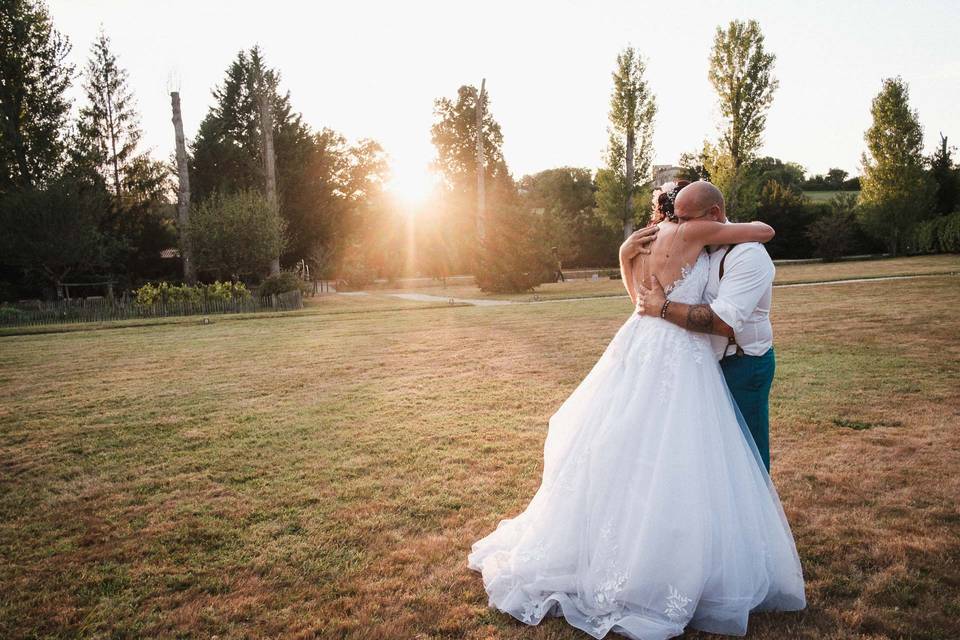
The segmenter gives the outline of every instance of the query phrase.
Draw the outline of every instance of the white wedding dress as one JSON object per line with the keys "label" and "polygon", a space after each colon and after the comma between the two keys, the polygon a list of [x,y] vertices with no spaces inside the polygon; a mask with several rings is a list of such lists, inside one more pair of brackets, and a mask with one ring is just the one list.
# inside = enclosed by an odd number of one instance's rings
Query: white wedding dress
{"label": "white wedding dress", "polygon": [[[655,640],[681,635],[687,626],[713,633],[744,635],[751,610],[798,610],[805,607],[804,583],[795,544],[775,490],[726,385],[707,336],[682,329],[663,320],[633,313],[618,331],[594,367],[551,418],[545,444],[543,481],[523,513],[500,522],[494,532],[473,544],[467,566],[481,572],[490,605],[528,624],[538,624],[546,615],[563,616],[569,624],[599,639],[611,631],[636,639]],[[670,301],[700,303],[710,267],[705,251],[668,292]]]}

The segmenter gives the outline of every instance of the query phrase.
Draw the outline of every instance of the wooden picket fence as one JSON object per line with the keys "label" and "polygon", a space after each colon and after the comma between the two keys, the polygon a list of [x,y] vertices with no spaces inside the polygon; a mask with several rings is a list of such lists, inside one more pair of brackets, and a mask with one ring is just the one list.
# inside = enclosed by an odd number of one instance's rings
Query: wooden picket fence
{"label": "wooden picket fence", "polygon": [[186,301],[157,302],[149,305],[141,305],[132,300],[101,298],[71,299],[52,302],[34,301],[0,305],[0,327],[19,327],[78,323],[165,317],[297,310],[303,308],[303,299],[300,289],[280,294],[260,297],[221,299],[207,299],[194,302]]}

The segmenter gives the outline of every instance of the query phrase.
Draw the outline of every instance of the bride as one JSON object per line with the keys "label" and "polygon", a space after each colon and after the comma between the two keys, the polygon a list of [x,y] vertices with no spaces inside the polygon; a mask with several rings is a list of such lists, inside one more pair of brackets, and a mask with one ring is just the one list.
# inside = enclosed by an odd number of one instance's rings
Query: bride
{"label": "bride", "polygon": [[[687,331],[664,320],[631,313],[592,369],[549,420],[541,485],[522,514],[501,521],[493,532],[473,544],[467,566],[481,573],[490,605],[532,626],[550,614],[599,639],[612,630],[633,639],[657,640],[682,634],[686,626],[714,633],[745,635],[751,610],[799,610],[805,607],[804,585],[798,554],[776,492],[722,376],[707,335]],[[656,276],[666,287],[668,301],[699,304],[709,275],[707,246],[772,239],[774,230],[762,223],[726,224],[691,217],[676,219],[672,206],[681,185],[655,200],[658,236],[629,278]]]}

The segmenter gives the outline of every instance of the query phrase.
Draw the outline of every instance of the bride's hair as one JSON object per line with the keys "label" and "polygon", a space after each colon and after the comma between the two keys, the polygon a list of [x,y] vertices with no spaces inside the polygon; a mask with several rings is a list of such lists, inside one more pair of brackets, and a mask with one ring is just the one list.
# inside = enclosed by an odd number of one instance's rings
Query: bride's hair
{"label": "bride's hair", "polygon": [[655,189],[652,196],[652,214],[649,226],[653,226],[666,219],[672,221],[676,221],[676,217],[674,213],[674,205],[677,195],[681,189],[690,184],[689,180],[680,180],[675,182],[668,182]]}

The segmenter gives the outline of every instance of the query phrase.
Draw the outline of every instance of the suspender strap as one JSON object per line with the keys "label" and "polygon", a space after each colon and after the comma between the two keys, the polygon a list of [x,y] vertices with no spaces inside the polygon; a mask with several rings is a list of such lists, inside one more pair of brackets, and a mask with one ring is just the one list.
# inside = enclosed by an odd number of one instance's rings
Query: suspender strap
{"label": "suspender strap", "polygon": [[733,244],[728,246],[724,254],[721,259],[719,267],[719,278],[717,279],[722,279],[724,274],[724,269],[725,261],[729,253],[737,244]]}
{"label": "suspender strap", "polygon": [[[730,251],[737,245],[733,244],[728,247],[721,259],[719,267],[719,275],[718,280],[723,279],[725,261]],[[736,348],[736,355],[744,355],[743,350],[737,342],[735,336],[729,336],[727,348],[734,345]]]}

